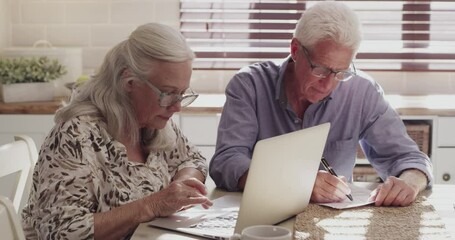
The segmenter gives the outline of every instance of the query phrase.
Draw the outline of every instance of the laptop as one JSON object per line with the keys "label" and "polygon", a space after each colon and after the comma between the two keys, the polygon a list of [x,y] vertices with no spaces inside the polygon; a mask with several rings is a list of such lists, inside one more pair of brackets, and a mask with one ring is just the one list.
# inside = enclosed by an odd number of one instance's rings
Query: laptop
{"label": "laptop", "polygon": [[198,206],[176,213],[166,218],[158,218],[150,222],[148,225],[213,239],[228,239],[235,233],[240,233],[245,228],[252,225],[275,224],[290,218],[303,211],[309,202],[330,127],[330,123],[325,123],[320,125],[258,141],[254,149],[245,188],[242,195],[227,195],[214,200],[214,204],[209,210]]}

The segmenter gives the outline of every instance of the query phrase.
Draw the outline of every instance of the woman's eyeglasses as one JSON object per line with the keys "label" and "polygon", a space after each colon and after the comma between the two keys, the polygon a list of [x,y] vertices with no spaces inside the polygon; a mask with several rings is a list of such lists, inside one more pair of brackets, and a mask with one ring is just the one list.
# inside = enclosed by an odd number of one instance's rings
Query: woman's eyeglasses
{"label": "woman's eyeglasses", "polygon": [[160,90],[150,82],[146,80],[141,81],[145,82],[147,86],[159,95],[159,105],[162,107],[168,107],[180,102],[181,106],[181,107],[185,107],[191,104],[199,95],[196,93],[190,88],[189,87],[186,93],[180,94],[169,93],[163,92]]}

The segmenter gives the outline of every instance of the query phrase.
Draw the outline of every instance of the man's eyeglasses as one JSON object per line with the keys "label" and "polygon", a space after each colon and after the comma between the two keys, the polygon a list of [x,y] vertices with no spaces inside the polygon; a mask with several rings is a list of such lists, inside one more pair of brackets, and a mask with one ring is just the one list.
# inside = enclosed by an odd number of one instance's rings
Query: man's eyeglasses
{"label": "man's eyeglasses", "polygon": [[353,77],[357,75],[356,70],[356,69],[353,62],[351,64],[348,70],[346,70],[336,71],[326,67],[320,66],[313,64],[309,56],[308,50],[302,45],[301,44],[302,49],[307,60],[310,65],[312,75],[313,75],[319,78],[325,78],[329,76],[329,75],[333,73],[335,74],[334,76],[335,80],[340,81],[347,81],[351,79]]}
{"label": "man's eyeglasses", "polygon": [[180,102],[181,106],[181,107],[185,107],[191,104],[198,96],[197,92],[196,94],[190,87],[184,94],[176,94],[163,92],[161,91],[155,86],[150,82],[146,80],[141,80],[149,87],[155,92],[159,95],[159,105],[162,107],[168,107]]}

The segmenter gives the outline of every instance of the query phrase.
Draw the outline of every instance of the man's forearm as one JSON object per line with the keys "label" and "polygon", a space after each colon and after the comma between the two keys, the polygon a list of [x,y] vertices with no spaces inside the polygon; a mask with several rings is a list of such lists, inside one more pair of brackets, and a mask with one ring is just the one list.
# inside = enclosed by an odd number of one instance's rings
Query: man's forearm
{"label": "man's forearm", "polygon": [[399,177],[401,179],[405,181],[408,185],[412,186],[420,192],[426,188],[428,184],[428,180],[426,174],[419,170],[415,169],[408,169],[404,171],[403,171]]}
{"label": "man's forearm", "polygon": [[240,190],[243,190],[245,187],[248,174],[248,171],[247,171],[239,178],[238,185],[237,185]]}

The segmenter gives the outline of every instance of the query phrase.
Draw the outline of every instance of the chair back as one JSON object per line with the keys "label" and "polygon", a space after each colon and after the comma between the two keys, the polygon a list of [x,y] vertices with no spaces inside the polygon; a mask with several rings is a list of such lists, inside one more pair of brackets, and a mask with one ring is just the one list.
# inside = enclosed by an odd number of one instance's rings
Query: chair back
{"label": "chair back", "polygon": [[4,196],[0,196],[0,227],[1,239],[6,239],[11,240],[9,239],[25,240],[25,236],[20,223],[19,218],[10,200]]}
{"label": "chair back", "polygon": [[30,137],[23,135],[15,136],[15,141],[4,145],[0,146],[0,195],[4,196],[10,199],[16,211],[19,212],[27,201],[32,181],[33,169],[37,160],[38,156],[37,150],[34,142]]}

